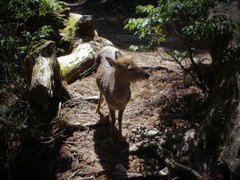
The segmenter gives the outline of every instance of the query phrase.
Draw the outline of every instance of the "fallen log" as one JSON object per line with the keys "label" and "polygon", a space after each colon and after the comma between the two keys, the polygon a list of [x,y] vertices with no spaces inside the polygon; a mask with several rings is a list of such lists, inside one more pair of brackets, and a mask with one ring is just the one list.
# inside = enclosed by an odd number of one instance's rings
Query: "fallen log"
{"label": "fallen log", "polygon": [[56,62],[54,58],[50,56],[52,56],[45,52],[46,50],[50,48],[53,44],[48,42],[39,54],[39,55],[35,60],[35,65],[33,66],[31,82],[30,91],[30,96],[33,101],[37,103],[42,105],[46,110],[47,108],[48,99],[52,97],[53,95],[53,89],[54,83],[52,80],[54,76],[54,69]]}
{"label": "fallen log", "polygon": [[78,45],[78,46],[71,54],[64,56],[59,57],[58,60],[58,61],[60,65],[61,72],[61,76],[62,80],[66,80],[68,83],[72,83],[73,82],[78,78],[81,73],[87,69],[91,68],[94,64],[95,59],[97,55],[97,50],[98,52],[99,47],[95,47],[97,46],[92,42],[88,42],[90,43],[85,43]]}
{"label": "fallen log", "polygon": [[55,43],[52,41],[45,41],[28,56],[25,60],[23,68],[26,76],[26,81],[29,82],[30,90],[30,99],[36,104],[42,106],[47,111],[49,104],[49,99],[55,97],[58,99],[62,98],[63,99],[68,99],[72,97],[68,92],[66,88],[62,84],[60,77],[60,71],[58,62],[55,53]]}

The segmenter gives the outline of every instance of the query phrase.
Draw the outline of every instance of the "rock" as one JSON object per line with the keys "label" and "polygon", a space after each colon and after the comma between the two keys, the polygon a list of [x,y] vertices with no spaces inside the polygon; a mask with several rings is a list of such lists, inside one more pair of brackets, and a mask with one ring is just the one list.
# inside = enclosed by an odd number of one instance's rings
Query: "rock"
{"label": "rock", "polygon": [[117,164],[115,167],[115,168],[114,172],[117,173],[126,173],[127,169],[121,164]]}
{"label": "rock", "polygon": [[131,129],[131,132],[134,134],[139,134],[139,132],[136,128],[132,128],[134,129]]}
{"label": "rock", "polygon": [[137,152],[139,150],[138,146],[134,144],[134,145],[129,148],[129,154],[133,154]]}
{"label": "rock", "polygon": [[151,130],[147,132],[146,136],[149,137],[154,137],[158,135],[158,131],[155,130]]}
{"label": "rock", "polygon": [[165,167],[165,168],[159,171],[159,175],[162,176],[167,176],[169,173],[169,171],[167,167]]}

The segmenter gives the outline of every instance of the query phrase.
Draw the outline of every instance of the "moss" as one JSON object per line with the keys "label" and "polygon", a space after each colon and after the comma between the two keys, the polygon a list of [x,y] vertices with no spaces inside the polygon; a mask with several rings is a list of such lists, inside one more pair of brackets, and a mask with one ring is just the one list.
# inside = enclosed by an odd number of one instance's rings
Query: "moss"
{"label": "moss", "polygon": [[66,36],[62,37],[62,38],[60,42],[60,48],[64,51],[60,52],[62,53],[57,55],[61,55],[65,54],[65,52],[73,50],[72,49],[71,45],[72,39],[73,38],[69,36]]}
{"label": "moss", "polygon": [[63,36],[60,41],[60,47],[64,49],[66,51],[71,51],[72,49],[71,45],[72,40],[74,40],[78,38],[77,32],[79,28],[78,29],[77,25],[80,19],[80,17],[78,18],[77,19],[74,15],[70,14],[69,17],[69,19],[65,20],[65,23],[64,21],[65,28],[61,30],[59,30],[63,35]]}
{"label": "moss", "polygon": [[80,19],[74,18],[76,17],[70,14],[69,17],[69,19],[64,21],[65,28],[59,31],[64,34],[68,37],[68,39],[72,39],[76,38],[76,25],[79,20]]}
{"label": "moss", "polygon": [[84,15],[70,14],[69,17],[69,19],[64,22],[65,28],[59,31],[66,36],[68,36],[71,40],[76,39],[79,37],[84,36],[85,36],[89,37],[94,38],[95,34],[93,17],[89,15]]}

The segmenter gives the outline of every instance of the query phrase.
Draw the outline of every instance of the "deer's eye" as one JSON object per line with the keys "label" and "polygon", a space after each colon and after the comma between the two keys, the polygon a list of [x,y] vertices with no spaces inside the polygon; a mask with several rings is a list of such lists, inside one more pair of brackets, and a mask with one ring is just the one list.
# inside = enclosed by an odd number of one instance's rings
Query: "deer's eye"
{"label": "deer's eye", "polygon": [[133,71],[134,68],[130,65],[129,64],[128,69],[129,71]]}
{"label": "deer's eye", "polygon": [[131,67],[130,68],[129,66],[128,71],[133,71],[135,69]]}

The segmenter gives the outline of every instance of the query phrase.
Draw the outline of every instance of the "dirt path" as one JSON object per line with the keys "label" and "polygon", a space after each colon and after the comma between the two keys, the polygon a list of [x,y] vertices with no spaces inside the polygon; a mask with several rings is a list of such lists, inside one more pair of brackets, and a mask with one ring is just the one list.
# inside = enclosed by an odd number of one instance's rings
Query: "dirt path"
{"label": "dirt path", "polygon": [[[156,172],[160,172],[165,166],[155,157],[151,153],[145,152],[138,154],[131,153],[136,144],[144,142],[159,141],[164,137],[165,133],[176,129],[185,128],[189,128],[190,124],[189,118],[186,114],[187,105],[184,104],[187,98],[201,96],[200,90],[191,84],[186,86],[183,82],[182,70],[174,62],[163,62],[161,56],[156,52],[150,52],[146,53],[140,52],[132,52],[127,49],[130,44],[134,44],[144,43],[123,29],[125,19],[135,14],[122,10],[123,3],[114,5],[105,1],[99,1],[84,0],[80,1],[75,1],[70,4],[73,13],[91,14],[95,16],[96,28],[100,36],[104,37],[112,41],[115,46],[121,50],[125,56],[132,58],[139,66],[165,66],[174,71],[168,71],[164,69],[148,71],[152,74],[149,80],[136,83],[131,86],[132,96],[131,100],[127,106],[123,118],[122,128],[124,139],[124,143],[118,143],[113,146],[109,146],[110,127],[107,123],[96,127],[91,127],[81,131],[75,131],[72,136],[67,138],[60,150],[60,154],[62,158],[69,162],[65,172],[59,172],[57,179],[118,179],[145,174],[152,178]],[[106,104],[103,110],[104,118],[95,113],[97,102],[84,100],[87,97],[98,96],[99,94],[95,81],[95,73],[90,76],[82,79],[68,86],[70,92],[74,98],[62,105],[62,115],[70,120],[70,124],[80,124],[95,123],[101,120],[109,120]],[[128,8],[133,8],[131,3]],[[204,52],[201,56],[207,56]],[[159,48],[161,54],[161,48]]]}

